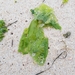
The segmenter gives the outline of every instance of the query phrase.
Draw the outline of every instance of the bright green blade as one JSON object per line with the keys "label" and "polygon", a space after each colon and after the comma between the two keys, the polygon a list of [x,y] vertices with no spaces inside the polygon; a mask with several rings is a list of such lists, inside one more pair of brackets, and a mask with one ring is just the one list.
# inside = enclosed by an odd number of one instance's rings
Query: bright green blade
{"label": "bright green blade", "polygon": [[0,20],[0,41],[2,41],[4,37],[4,35],[8,30],[6,26],[5,27],[5,22],[2,20]]}
{"label": "bright green blade", "polygon": [[44,24],[48,26],[48,25],[54,27],[56,29],[60,29],[61,31],[61,26],[60,26],[56,17],[54,14],[54,13],[53,9],[48,6],[44,4],[39,5],[41,6],[34,8],[36,9],[31,9],[31,11],[34,16],[34,17],[35,20],[39,20],[43,22]]}

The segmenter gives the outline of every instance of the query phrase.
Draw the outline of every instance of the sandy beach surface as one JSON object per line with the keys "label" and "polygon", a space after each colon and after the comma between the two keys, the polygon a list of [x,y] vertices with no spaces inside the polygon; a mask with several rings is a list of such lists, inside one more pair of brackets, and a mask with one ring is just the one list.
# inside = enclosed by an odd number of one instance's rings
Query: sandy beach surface
{"label": "sandy beach surface", "polygon": [[[3,19],[5,22],[7,27],[8,25],[8,24],[13,23],[11,26],[8,27],[9,31],[5,34],[5,38],[0,43],[0,75],[34,75],[41,71],[45,70],[45,69],[49,68],[53,61],[61,52],[66,51],[67,53],[67,54],[66,58],[62,58],[65,56],[63,55],[57,59],[51,68],[47,71],[39,75],[75,75],[75,0],[69,0],[68,4],[62,5],[62,0],[46,0],[43,2],[49,6],[54,9],[56,17],[57,17],[58,21],[62,28],[62,30],[57,30],[53,28],[46,28],[45,27],[44,32],[46,36],[49,40],[49,45],[50,49],[48,51],[48,55],[45,64],[43,66],[39,66],[33,62],[33,60],[29,54],[25,55],[20,54],[18,51],[18,47],[20,39],[24,29],[28,27],[30,23],[33,18],[32,13],[31,15],[30,9],[33,9],[38,6],[44,1],[42,0],[16,0],[17,1],[15,4],[15,0],[4,0],[0,0],[0,19]],[[68,38],[64,38],[63,35],[64,34],[69,31],[71,34]],[[14,23],[13,22],[17,21],[18,22]]]}

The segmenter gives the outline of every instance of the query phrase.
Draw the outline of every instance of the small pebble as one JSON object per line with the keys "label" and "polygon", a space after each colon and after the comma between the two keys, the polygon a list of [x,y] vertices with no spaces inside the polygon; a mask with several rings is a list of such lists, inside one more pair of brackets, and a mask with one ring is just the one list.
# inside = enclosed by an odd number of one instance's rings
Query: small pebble
{"label": "small pebble", "polygon": [[71,34],[71,32],[68,31],[68,32],[62,35],[66,38],[68,38]]}

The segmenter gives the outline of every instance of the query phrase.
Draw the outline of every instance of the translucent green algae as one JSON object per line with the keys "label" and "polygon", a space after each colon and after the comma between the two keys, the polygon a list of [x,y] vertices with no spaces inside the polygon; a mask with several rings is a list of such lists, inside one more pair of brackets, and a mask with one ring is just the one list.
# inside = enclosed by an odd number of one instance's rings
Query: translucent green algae
{"label": "translucent green algae", "polygon": [[0,20],[0,41],[2,41],[4,37],[4,35],[8,30],[6,26],[5,27],[5,22],[2,20]]}
{"label": "translucent green algae", "polygon": [[[43,29],[43,27],[44,26],[51,26],[55,28],[55,29],[59,29],[60,31],[61,27],[58,22],[54,14],[54,13],[53,9],[48,6],[44,4],[41,4],[40,6],[36,8],[31,10],[31,11],[34,16],[34,18],[31,22],[29,27],[25,29],[20,40],[19,47],[18,51],[23,54],[31,54],[29,55],[33,58],[34,62],[35,62],[39,65],[44,65],[45,62],[48,54],[48,39],[49,38],[45,37]],[[42,23],[43,25],[42,27]]]}
{"label": "translucent green algae", "polygon": [[31,9],[31,11],[33,15],[35,20],[41,20],[42,22],[42,24],[43,22],[45,26],[48,25],[46,26],[51,26],[55,28],[56,29],[60,29],[61,31],[61,26],[60,26],[56,17],[54,14],[54,13],[53,9],[48,6],[44,4],[39,5],[41,6],[34,8],[36,9]]}
{"label": "translucent green algae", "polygon": [[63,4],[69,3],[68,2],[69,0],[63,0]]}
{"label": "translucent green algae", "polygon": [[38,25],[38,21],[36,20],[32,20],[31,24],[30,24],[29,28],[25,29],[21,38],[19,46],[19,50],[17,50],[23,54],[28,54],[29,53],[31,55],[35,62],[37,62],[37,64],[42,65],[43,65],[46,59],[48,51],[48,39],[44,36],[43,29]]}

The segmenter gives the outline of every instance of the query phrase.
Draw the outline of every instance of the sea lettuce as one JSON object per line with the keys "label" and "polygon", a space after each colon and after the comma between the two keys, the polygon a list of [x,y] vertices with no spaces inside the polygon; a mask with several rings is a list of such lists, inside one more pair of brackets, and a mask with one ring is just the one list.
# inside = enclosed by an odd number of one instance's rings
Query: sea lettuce
{"label": "sea lettuce", "polygon": [[55,28],[55,29],[59,29],[60,31],[61,27],[62,26],[60,26],[56,17],[54,14],[54,13],[53,9],[48,6],[44,4],[41,4],[40,6],[36,8],[31,10],[31,11],[34,16],[34,18],[31,22],[29,27],[25,29],[20,40],[18,51],[23,54],[31,54],[29,55],[33,58],[34,62],[35,62],[39,65],[44,65],[45,62],[48,54],[48,39],[49,38],[45,37],[44,33],[43,28],[47,26],[51,26]]}
{"label": "sea lettuce", "polygon": [[43,37],[43,38],[38,39],[34,42],[30,44],[29,45],[29,52],[32,57],[37,64],[39,65],[43,65],[45,63],[48,52],[48,38]]}
{"label": "sea lettuce", "polygon": [[0,20],[0,41],[2,41],[4,37],[4,35],[8,30],[6,26],[5,27],[5,22],[2,20]]}
{"label": "sea lettuce", "polygon": [[46,26],[51,26],[55,28],[56,29],[57,29],[61,30],[61,26],[60,26],[56,17],[54,14],[54,13],[53,9],[48,6],[44,4],[39,5],[41,6],[34,8],[36,9],[31,9],[31,11],[33,15],[35,20],[42,21],[42,23]]}
{"label": "sea lettuce", "polygon": [[62,4],[63,3],[64,4],[68,3],[69,0],[63,0]]}
{"label": "sea lettuce", "polygon": [[39,65],[43,65],[45,62],[47,56],[48,50],[48,38],[45,37],[43,31],[43,29],[38,25],[38,21],[36,20],[32,20],[31,24],[30,24],[29,28],[25,29],[22,35],[20,42],[18,51],[22,53],[23,54],[28,54],[29,53],[34,60],[34,62],[35,62]]}

